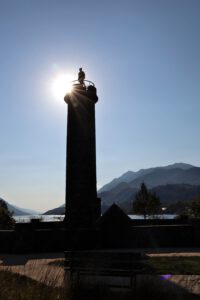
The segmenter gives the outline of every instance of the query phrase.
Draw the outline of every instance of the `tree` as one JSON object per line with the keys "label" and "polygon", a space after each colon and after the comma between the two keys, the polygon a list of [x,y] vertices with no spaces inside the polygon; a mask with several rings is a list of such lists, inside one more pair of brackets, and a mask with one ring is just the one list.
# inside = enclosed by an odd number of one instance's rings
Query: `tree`
{"label": "tree", "polygon": [[137,214],[141,214],[145,217],[143,218],[146,219],[147,215],[154,215],[159,213],[160,211],[160,200],[158,196],[154,193],[149,192],[144,182],[141,185],[140,190],[136,193],[135,197],[135,201],[133,203],[133,213]]}
{"label": "tree", "polygon": [[160,212],[160,198],[156,195],[155,191],[154,193],[150,193],[149,191],[149,200],[147,206],[147,211],[148,215],[152,215],[159,214]]}
{"label": "tree", "polygon": [[8,209],[6,202],[4,200],[0,199],[0,229],[12,229],[14,227],[15,221],[12,216],[12,214]]}
{"label": "tree", "polygon": [[191,204],[189,206],[189,213],[192,217],[199,218],[200,218],[200,196],[192,200]]}

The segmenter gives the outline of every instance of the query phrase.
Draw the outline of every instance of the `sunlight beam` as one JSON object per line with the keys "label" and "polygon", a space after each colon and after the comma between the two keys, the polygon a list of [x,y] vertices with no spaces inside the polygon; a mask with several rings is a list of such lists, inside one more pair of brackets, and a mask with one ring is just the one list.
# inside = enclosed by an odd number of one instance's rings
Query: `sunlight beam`
{"label": "sunlight beam", "polygon": [[66,94],[71,92],[72,88],[72,82],[73,78],[72,75],[68,74],[60,74],[53,80],[52,85],[52,90],[54,97],[58,100],[63,100],[63,99]]}

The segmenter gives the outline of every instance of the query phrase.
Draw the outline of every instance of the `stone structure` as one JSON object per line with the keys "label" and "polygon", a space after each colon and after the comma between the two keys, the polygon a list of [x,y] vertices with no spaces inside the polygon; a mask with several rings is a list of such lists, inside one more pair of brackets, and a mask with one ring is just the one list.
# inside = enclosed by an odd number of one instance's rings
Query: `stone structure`
{"label": "stone structure", "polygon": [[96,220],[100,217],[100,201],[97,197],[96,180],[96,157],[95,124],[95,104],[98,100],[95,87],[92,82],[86,81],[82,84],[77,81],[73,85],[72,91],[66,95],[64,99],[68,106],[67,138],[67,148],[66,171],[66,215],[65,219],[66,223],[66,228],[71,231],[86,230],[90,230],[94,228]]}
{"label": "stone structure", "polygon": [[121,248],[131,248],[132,238],[132,221],[120,207],[115,204],[113,204],[104,214],[101,218],[99,218],[96,225],[100,234],[100,240],[99,244],[100,244],[102,248],[118,249]]}

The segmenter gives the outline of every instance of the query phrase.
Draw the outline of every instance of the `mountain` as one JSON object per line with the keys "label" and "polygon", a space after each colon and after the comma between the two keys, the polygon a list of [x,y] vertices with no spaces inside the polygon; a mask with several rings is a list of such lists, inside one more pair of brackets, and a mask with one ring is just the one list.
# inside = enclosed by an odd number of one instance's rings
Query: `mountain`
{"label": "mountain", "polygon": [[140,177],[144,176],[156,171],[163,170],[172,170],[174,169],[187,170],[193,167],[192,165],[184,163],[175,163],[170,165],[162,167],[157,167],[145,169],[141,169],[138,171],[137,172],[129,171],[123,174],[119,177],[114,179],[110,182],[99,189],[99,193],[110,190],[116,187],[119,183],[124,182],[128,183],[132,182],[136,179]]}
{"label": "mountain", "polygon": [[[174,204],[178,202],[184,202],[191,201],[195,197],[200,196],[200,186],[196,186],[185,184],[169,184],[155,187],[149,190],[156,193],[160,197],[161,203],[163,207],[169,207]],[[125,185],[121,185],[118,189],[114,188],[112,191],[103,192],[98,195],[101,199],[102,213],[104,213],[114,202],[122,209],[127,213],[130,213],[132,208],[132,204],[134,200],[135,195],[138,190]],[[45,215],[61,215],[65,213],[65,209],[64,205],[61,206],[46,212]],[[174,213],[176,212],[174,207]]]}
{"label": "mountain", "polygon": [[178,168],[183,170],[187,170],[195,166],[192,166],[194,165],[183,163],[176,163],[169,165],[162,168],[169,169],[176,169]]}
{"label": "mountain", "polygon": [[60,206],[51,210],[49,210],[42,215],[64,215],[65,213],[65,204],[64,204]]}
{"label": "mountain", "polygon": [[172,204],[179,201],[189,201],[196,197],[200,196],[200,184],[199,186],[195,186],[187,184],[176,184],[174,185],[172,184],[162,186],[154,187],[151,191],[156,193],[160,198],[161,202],[163,206]]}
{"label": "mountain", "polygon": [[105,185],[101,188],[99,190],[100,193],[106,191],[110,190],[112,189],[120,183],[123,182],[127,182],[127,183],[131,181],[137,177],[137,175],[136,175],[138,172],[129,171],[125,173],[118,178],[113,179],[112,181]]}
{"label": "mountain", "polygon": [[185,169],[181,169],[177,168],[171,169],[156,169],[149,173],[145,175],[139,177],[130,182],[129,185],[134,188],[139,188],[142,182],[145,182],[149,189],[160,185],[173,184],[185,184],[196,185],[200,185],[200,168],[198,167],[191,167],[193,168]]}
{"label": "mountain", "polygon": [[117,204],[123,209],[127,212],[131,211],[133,201],[136,193],[140,187],[141,183],[144,181],[148,188],[155,192],[160,198],[162,205],[167,205],[180,200],[190,200],[196,196],[200,195],[200,168],[188,164],[180,163],[176,163],[163,167],[158,167],[147,169],[142,169],[137,172],[133,172],[129,171],[118,178],[112,181],[103,187],[99,190],[98,195],[101,199],[102,209],[103,213],[113,202]]}
{"label": "mountain", "polygon": [[26,209],[18,207],[9,203],[3,199],[1,197],[0,199],[2,200],[6,203],[9,211],[13,213],[14,216],[19,216],[28,215],[39,214],[39,213],[33,210]]}
{"label": "mountain", "polygon": [[[160,198],[161,204],[163,207],[168,206],[175,203],[179,201],[183,201],[185,202],[190,201],[194,198],[200,195],[200,185],[196,186],[191,185],[187,184],[166,184],[168,185],[163,185],[155,187],[149,190],[152,192],[155,192]],[[129,189],[122,192],[124,193],[117,194],[115,188],[113,190],[101,193],[98,195],[101,199],[102,208],[102,212],[105,212],[114,202],[127,213],[130,213],[132,209],[132,205],[135,198],[135,195],[138,190],[133,188],[131,190],[130,186]]]}
{"label": "mountain", "polygon": [[111,190],[102,192],[103,193],[98,193],[98,197],[102,198],[101,199],[101,203],[102,211],[103,212],[110,206],[114,203],[118,204],[122,209],[126,211],[130,211],[131,210],[133,194],[134,196],[137,191],[137,189],[133,188],[127,183],[119,183],[116,187]]}
{"label": "mountain", "polygon": [[[129,171],[105,185],[98,191],[98,196],[101,200],[102,212],[103,212],[114,203],[118,204],[122,209],[128,213],[131,211],[132,205],[135,195],[143,181],[144,181],[148,188],[155,192],[159,196],[163,206],[172,204],[178,201],[188,201],[195,197],[200,195],[200,168],[184,163],[176,163],[171,165],[146,169],[142,169],[137,172]],[[64,207],[62,206],[55,209],[52,209],[44,214],[64,214]]]}

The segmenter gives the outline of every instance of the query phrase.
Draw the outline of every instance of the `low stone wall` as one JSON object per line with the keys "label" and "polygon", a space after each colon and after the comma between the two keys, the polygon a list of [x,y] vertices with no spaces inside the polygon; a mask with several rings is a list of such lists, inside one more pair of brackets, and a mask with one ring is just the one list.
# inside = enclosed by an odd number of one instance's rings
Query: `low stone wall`
{"label": "low stone wall", "polygon": [[132,225],[135,226],[156,225],[183,225],[190,224],[190,220],[186,218],[181,218],[179,219],[144,219],[133,219],[132,221]]}
{"label": "low stone wall", "polygon": [[[184,247],[200,247],[200,220],[193,220],[190,224],[156,225],[148,225],[134,226],[129,230],[120,232],[119,228],[106,228],[106,231],[102,232],[97,230],[95,234],[88,231],[84,231],[84,236],[82,231],[76,235],[78,238],[82,237],[82,242],[87,248],[92,240],[94,241],[94,248],[141,248]],[[25,224],[17,225],[15,230],[0,230],[0,253],[10,253],[53,252],[63,251],[67,249],[67,244],[69,240],[69,234],[64,230],[63,223],[51,224],[49,221],[48,225],[42,223],[34,224]]]}
{"label": "low stone wall", "polygon": [[0,253],[27,253],[48,252],[53,252],[64,251],[65,247],[64,243],[65,241],[65,234],[64,230],[41,229],[37,230],[26,231],[22,231],[0,230]]}
{"label": "low stone wall", "polygon": [[143,248],[151,248],[172,247],[191,247],[198,246],[197,243],[195,245],[195,240],[194,229],[192,225],[155,225],[151,226],[136,226],[132,228],[132,247]]}
{"label": "low stone wall", "polygon": [[13,230],[0,230],[0,252],[12,252],[14,244],[15,244],[16,240],[16,232]]}

